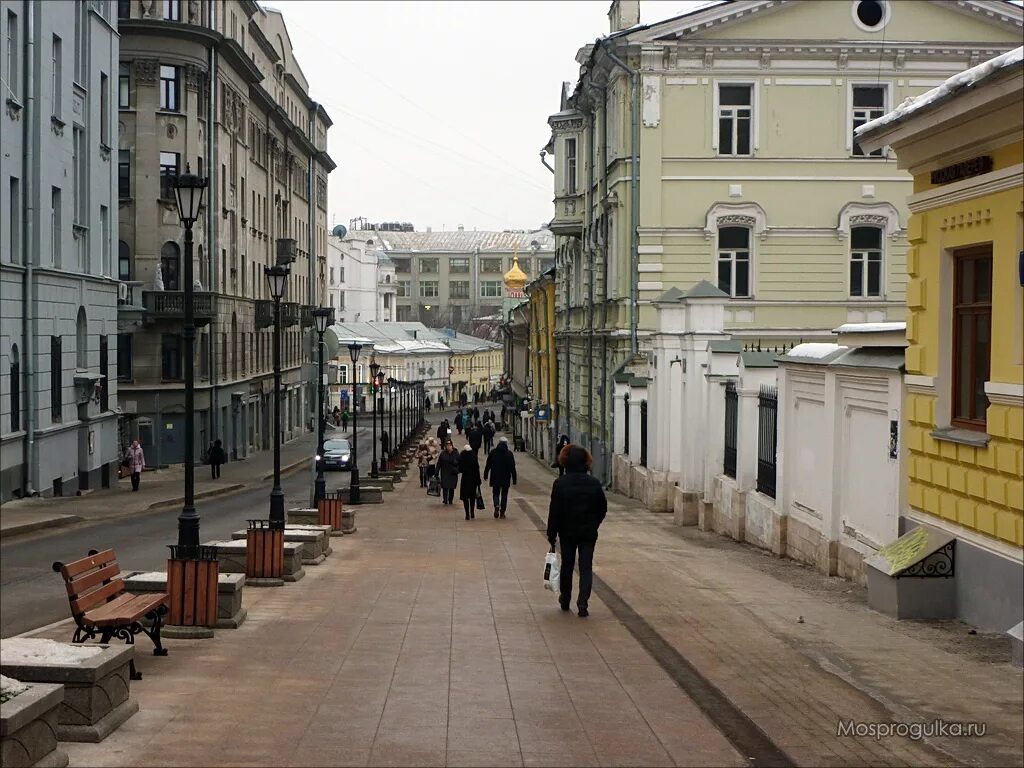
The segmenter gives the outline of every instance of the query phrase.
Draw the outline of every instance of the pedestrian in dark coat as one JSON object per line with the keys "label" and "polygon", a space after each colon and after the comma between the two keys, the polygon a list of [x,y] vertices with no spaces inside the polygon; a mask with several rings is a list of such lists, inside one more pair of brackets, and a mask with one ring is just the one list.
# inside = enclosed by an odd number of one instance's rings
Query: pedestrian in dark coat
{"label": "pedestrian in dark coat", "polygon": [[221,475],[221,465],[227,461],[227,455],[222,445],[222,441],[218,439],[214,441],[214,445],[210,448],[209,461],[211,468],[212,479],[219,479]]}
{"label": "pedestrian in dark coat", "polygon": [[560,459],[563,450],[570,442],[568,436],[564,434],[561,434],[555,448],[555,459],[552,465],[554,467],[558,467],[560,476],[565,475],[565,469]]}
{"label": "pedestrian in dark coat", "polygon": [[588,604],[592,587],[592,563],[599,527],[607,513],[607,503],[601,483],[588,472],[593,461],[588,451],[582,447],[570,444],[564,449],[566,473],[555,480],[552,489],[547,526],[547,537],[552,546],[559,540],[561,548],[560,593],[559,603],[562,609],[568,612],[571,600],[573,569],[578,552],[580,579],[577,601],[578,615],[585,618],[588,614]]}
{"label": "pedestrian in dark coat", "polygon": [[494,518],[505,518],[508,497],[509,487],[517,483],[516,463],[513,452],[509,450],[507,438],[501,437],[497,446],[488,455],[483,476],[485,480],[490,477],[494,507]]}
{"label": "pedestrian in dark coat", "polygon": [[442,503],[447,505],[453,503],[455,489],[458,483],[459,467],[459,455],[450,440],[446,442],[445,449],[437,459],[437,471],[442,492]]}
{"label": "pedestrian in dark coat", "polygon": [[483,431],[478,423],[475,422],[467,429],[466,434],[469,445],[475,454],[478,454],[483,441]]}
{"label": "pedestrian in dark coat", "polygon": [[348,430],[349,416],[349,412],[347,409],[341,413],[341,425],[343,430]]}
{"label": "pedestrian in dark coat", "polygon": [[482,424],[483,440],[483,446],[485,454],[489,454],[494,447],[495,428],[493,422],[486,420]]}
{"label": "pedestrian in dark coat", "polygon": [[459,455],[458,464],[458,470],[461,477],[460,486],[460,499],[462,500],[467,520],[475,518],[476,499],[480,493],[481,479],[480,470],[476,452],[468,446],[465,446]]}
{"label": "pedestrian in dark coat", "polygon": [[447,419],[446,419],[441,422],[435,434],[442,444],[446,443],[449,439],[449,436],[451,431],[449,423]]}
{"label": "pedestrian in dark coat", "polygon": [[458,434],[461,435],[462,433],[463,421],[463,417],[461,412],[456,414],[454,421],[454,425]]}

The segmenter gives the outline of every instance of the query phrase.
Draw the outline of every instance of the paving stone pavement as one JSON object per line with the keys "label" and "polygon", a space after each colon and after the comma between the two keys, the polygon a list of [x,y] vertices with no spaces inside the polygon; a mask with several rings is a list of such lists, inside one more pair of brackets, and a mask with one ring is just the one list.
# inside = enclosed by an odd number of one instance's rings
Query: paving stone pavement
{"label": "paving stone pavement", "polygon": [[[333,539],[334,554],[300,581],[278,589],[246,589],[247,621],[237,630],[219,630],[213,640],[169,640],[170,656],[154,659],[140,641],[137,664],[145,677],[131,687],[142,709],[101,744],[67,744],[72,766],[334,766],[361,765],[427,766],[749,765],[700,705],[687,694],[600,597],[614,591],[798,765],[1021,765],[1021,671],[943,642],[944,638],[871,613],[848,584],[811,590],[806,572],[696,530],[673,527],[670,516],[649,514],[615,495],[594,559],[599,583],[588,620],[561,611],[540,580],[546,543],[537,530],[537,518],[546,516],[551,471],[525,454],[517,454],[521,481],[512,491],[508,519],[495,520],[490,509],[465,522],[460,506],[445,507],[423,493],[413,476],[385,497],[385,504],[358,508],[356,535]],[[984,739],[837,738],[838,720],[923,722],[936,718],[987,723]],[[67,625],[46,630],[45,636],[68,639]]]}

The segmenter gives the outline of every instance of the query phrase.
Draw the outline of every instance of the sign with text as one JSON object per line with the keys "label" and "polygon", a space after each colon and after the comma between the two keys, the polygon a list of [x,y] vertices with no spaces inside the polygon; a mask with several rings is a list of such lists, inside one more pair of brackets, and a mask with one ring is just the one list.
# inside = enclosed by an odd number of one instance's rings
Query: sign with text
{"label": "sign with text", "polygon": [[989,156],[982,156],[931,171],[931,183],[937,185],[946,184],[987,173],[993,169],[993,159]]}

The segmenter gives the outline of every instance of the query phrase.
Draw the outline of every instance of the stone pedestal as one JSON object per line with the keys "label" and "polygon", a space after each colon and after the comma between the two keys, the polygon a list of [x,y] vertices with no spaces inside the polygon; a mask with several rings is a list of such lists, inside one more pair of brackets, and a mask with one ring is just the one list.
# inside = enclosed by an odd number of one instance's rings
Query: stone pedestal
{"label": "stone pedestal", "polygon": [[[319,513],[317,509],[313,508],[297,508],[288,510],[286,519],[287,523],[286,528],[291,527],[314,528],[323,528],[328,531],[328,536],[335,536],[339,537],[343,535],[340,529],[336,530],[329,526],[323,526],[319,525]],[[326,554],[330,554],[330,547],[329,544]]]}
{"label": "stone pedestal", "polygon": [[347,535],[355,533],[357,529],[355,525],[355,510],[351,509],[345,509],[342,514],[342,532]]}
{"label": "stone pedestal", "polygon": [[379,473],[379,476],[375,478],[367,476],[367,479],[371,482],[374,487],[379,487],[384,492],[391,492],[395,489],[393,485],[394,481],[392,477]]}
{"label": "stone pedestal", "polygon": [[58,749],[58,715],[64,694],[63,685],[46,683],[33,683],[28,690],[22,692],[0,706],[0,764],[6,768],[28,768],[32,766],[52,766],[56,768],[64,768],[69,762],[67,754]]}
{"label": "stone pedestal", "polygon": [[[324,530],[329,530],[331,526],[321,526],[316,529],[285,525],[284,538],[285,543],[299,543],[302,547],[302,565],[309,565],[313,566],[321,564],[326,558],[329,547],[327,534]],[[247,536],[248,530],[240,530],[232,533],[232,540],[244,540]]]}
{"label": "stone pedestal", "polygon": [[1024,620],[1009,630],[1007,634],[1009,635],[1011,643],[1011,660],[1014,666],[1019,667],[1024,667]]}
{"label": "stone pedestal", "polygon": [[[360,505],[383,503],[383,492],[380,487],[360,485]],[[349,497],[350,488],[343,488],[338,490],[344,504],[351,504]]]}
{"label": "stone pedestal", "polygon": [[[244,573],[225,573],[221,562],[221,571],[218,575],[217,617],[216,628],[237,628],[246,619],[247,611],[242,605],[243,590],[245,583]],[[162,593],[166,591],[166,574],[158,571],[153,573],[137,573],[125,577],[126,586],[129,592],[137,593],[150,592]],[[166,626],[161,632],[166,634]]]}
{"label": "stone pedestal", "polygon": [[[206,542],[206,546],[217,546],[221,573],[239,574],[246,574],[247,556],[247,542],[242,540]],[[303,547],[301,543],[291,542],[284,542],[284,562],[281,580],[285,582],[295,582],[306,576],[302,564],[302,557]],[[252,580],[246,579],[247,585]]]}
{"label": "stone pedestal", "polygon": [[955,618],[957,614],[955,571],[955,537],[943,530],[923,524],[907,532],[863,562],[867,572],[868,604],[870,608],[900,619],[944,619]]}
{"label": "stone pedestal", "polygon": [[58,709],[57,734],[60,741],[98,743],[139,710],[138,703],[130,699],[130,680],[129,669],[134,653],[134,646],[104,646],[102,651],[79,662],[25,663],[3,658],[3,649],[0,645],[0,674],[25,682],[59,684],[64,686],[63,700]]}

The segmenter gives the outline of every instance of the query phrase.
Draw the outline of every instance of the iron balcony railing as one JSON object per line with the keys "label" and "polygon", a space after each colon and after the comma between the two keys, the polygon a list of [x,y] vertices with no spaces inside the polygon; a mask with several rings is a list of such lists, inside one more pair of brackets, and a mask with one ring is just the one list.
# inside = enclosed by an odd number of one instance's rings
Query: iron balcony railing
{"label": "iron balcony railing", "polygon": [[293,302],[281,302],[281,323],[282,327],[287,327],[297,325],[300,320],[300,304]]}
{"label": "iron balcony railing", "polygon": [[724,457],[723,468],[724,474],[732,478],[736,478],[738,421],[738,394],[733,383],[728,383],[726,387],[725,400],[725,416]]}
{"label": "iron balcony railing", "polygon": [[[147,315],[154,320],[184,320],[185,295],[183,291],[165,291],[143,291],[143,302]],[[193,297],[193,312],[197,324],[205,324],[214,318],[216,313],[216,301],[215,294],[211,292],[194,292]]]}
{"label": "iron balcony railing", "polygon": [[273,300],[256,300],[255,305],[255,325],[257,329],[269,327],[273,325]]}
{"label": "iron balcony railing", "polygon": [[777,409],[778,405],[777,387],[762,385],[759,392],[759,418],[757,480],[756,487],[757,491],[775,499],[776,492]]}

